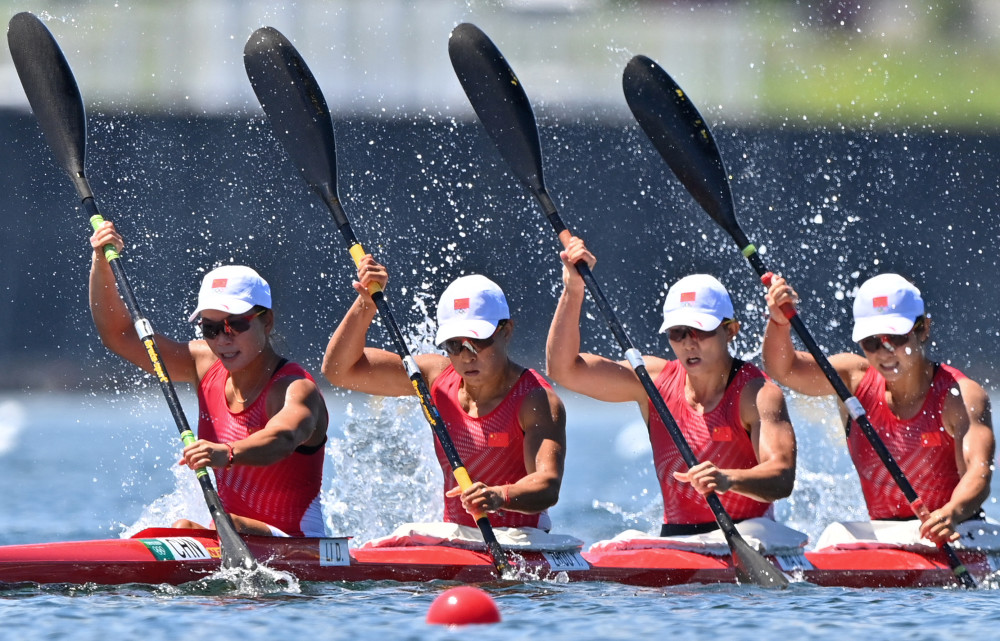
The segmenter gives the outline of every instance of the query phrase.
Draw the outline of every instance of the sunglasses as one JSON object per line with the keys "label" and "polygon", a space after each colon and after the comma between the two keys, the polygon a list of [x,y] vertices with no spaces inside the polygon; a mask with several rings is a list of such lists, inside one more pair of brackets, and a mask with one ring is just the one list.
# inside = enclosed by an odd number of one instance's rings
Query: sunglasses
{"label": "sunglasses", "polygon": [[873,353],[884,347],[889,351],[893,351],[896,348],[902,347],[909,342],[910,333],[900,335],[886,334],[867,337],[859,341],[861,348],[866,352]]}
{"label": "sunglasses", "polygon": [[231,316],[221,321],[212,321],[203,318],[199,320],[198,324],[205,339],[214,339],[221,333],[231,336],[245,332],[249,329],[253,319],[265,313],[268,309],[264,309],[255,313],[239,316]]}
{"label": "sunglasses", "polygon": [[713,330],[708,331],[686,326],[678,326],[669,328],[667,332],[669,340],[675,342],[681,342],[689,335],[696,341],[701,341],[716,335],[721,328],[732,321],[724,321]]}
{"label": "sunglasses", "polygon": [[874,353],[883,347],[889,351],[902,347],[907,344],[912,333],[921,329],[923,325],[923,318],[918,318],[910,332],[903,334],[884,334],[867,337],[859,341],[860,346],[865,352]]}
{"label": "sunglasses", "polygon": [[466,349],[474,355],[491,346],[496,338],[497,334],[506,322],[502,320],[497,324],[497,328],[492,335],[484,339],[462,338],[449,339],[443,342],[440,347],[450,356],[457,356],[461,354],[463,349]]}

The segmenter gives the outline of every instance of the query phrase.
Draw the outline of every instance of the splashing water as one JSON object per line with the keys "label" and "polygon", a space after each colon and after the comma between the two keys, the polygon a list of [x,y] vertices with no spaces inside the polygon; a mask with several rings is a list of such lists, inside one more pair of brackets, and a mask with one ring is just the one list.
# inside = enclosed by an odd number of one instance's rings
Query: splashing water
{"label": "splashing water", "polygon": [[157,499],[144,508],[142,513],[136,522],[130,526],[121,525],[120,537],[128,538],[145,528],[167,526],[180,519],[188,519],[207,526],[212,520],[202,496],[201,488],[194,473],[188,467],[175,465],[170,467],[176,484],[173,491]]}
{"label": "splashing water", "polygon": [[331,474],[333,488],[324,493],[323,500],[328,529],[335,533],[352,536],[361,541],[388,534],[400,523],[439,520],[443,510],[441,473],[433,448],[433,440],[416,399],[372,397],[362,403],[349,405],[342,438],[330,439],[327,449],[332,465]]}

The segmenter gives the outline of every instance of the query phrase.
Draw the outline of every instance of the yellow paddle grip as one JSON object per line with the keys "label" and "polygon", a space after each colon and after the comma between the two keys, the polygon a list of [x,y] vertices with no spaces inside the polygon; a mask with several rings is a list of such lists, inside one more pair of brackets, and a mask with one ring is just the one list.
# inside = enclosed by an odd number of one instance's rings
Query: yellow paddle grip
{"label": "yellow paddle grip", "polygon": [[[471,479],[465,467],[459,467],[454,469],[453,470],[453,475],[460,487],[463,491],[472,485]],[[483,513],[478,513],[473,515],[475,520],[477,521],[486,515]]]}
{"label": "yellow paddle grip", "polygon": [[[355,244],[350,246],[349,250],[356,266],[360,266],[361,259],[367,254],[360,243]],[[382,290],[381,286],[377,283],[370,284],[368,289],[370,294],[373,294]]]}

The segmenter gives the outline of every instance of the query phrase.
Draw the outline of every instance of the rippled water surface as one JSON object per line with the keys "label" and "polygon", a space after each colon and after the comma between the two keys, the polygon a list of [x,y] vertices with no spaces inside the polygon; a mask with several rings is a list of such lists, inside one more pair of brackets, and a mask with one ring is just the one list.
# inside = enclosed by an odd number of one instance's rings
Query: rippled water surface
{"label": "rippled water surface", "polygon": [[[657,589],[593,583],[499,583],[482,586],[497,600],[503,619],[501,624],[454,630],[424,623],[429,604],[452,583],[295,584],[274,592],[254,594],[221,580],[177,586],[14,586],[0,591],[2,638],[74,639],[143,637],[148,640],[224,636],[247,640],[284,638],[337,639],[630,639],[671,636],[687,639],[843,639],[845,635],[928,640],[956,634],[991,639],[1000,621],[996,590],[943,589],[857,590],[796,584],[781,592],[746,586],[685,586]],[[115,537],[202,508],[196,486],[174,464],[176,431],[157,396],[139,394],[107,397],[33,394],[0,397],[0,540],[2,544]],[[389,532],[392,519],[427,520],[440,508],[429,433],[416,408],[406,403],[370,401],[330,394],[334,417],[324,496],[331,532],[353,534],[359,541]],[[626,411],[569,397],[569,455],[563,498],[553,513],[556,529],[592,542],[632,527],[652,531],[662,508],[641,431],[608,427],[629,422]],[[834,430],[824,425],[824,405],[793,403],[800,440],[800,469],[795,494],[778,506],[778,516],[816,537],[827,520],[857,518],[860,504],[854,478]],[[986,510],[996,516],[992,499]]]}

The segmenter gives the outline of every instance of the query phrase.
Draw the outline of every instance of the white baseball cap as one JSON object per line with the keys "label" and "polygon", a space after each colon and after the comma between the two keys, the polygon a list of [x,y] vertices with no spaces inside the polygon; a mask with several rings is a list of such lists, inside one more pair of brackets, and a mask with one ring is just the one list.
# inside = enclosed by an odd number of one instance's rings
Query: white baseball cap
{"label": "white baseball cap", "polygon": [[925,314],[924,302],[919,290],[902,276],[890,273],[886,273],[870,278],[860,286],[853,304],[854,325],[852,339],[856,342],[871,336],[886,334],[897,335],[907,334],[913,327],[917,318]]}
{"label": "white baseball cap", "polygon": [[255,306],[271,308],[271,294],[269,285],[257,272],[249,267],[238,265],[225,265],[212,270],[204,276],[199,293],[197,308],[189,317],[189,322],[195,321],[201,312],[205,309],[223,311],[232,314],[244,314]]}
{"label": "white baseball cap", "polygon": [[712,276],[705,274],[694,274],[682,278],[669,288],[663,309],[664,320],[659,333],[666,332],[670,327],[685,326],[710,331],[715,329],[726,319],[734,319],[734,309],[729,295],[722,283]]}
{"label": "white baseball cap", "polygon": [[435,344],[439,345],[452,338],[465,337],[482,339],[487,338],[495,332],[499,322],[510,318],[509,308],[503,292],[497,284],[484,276],[474,274],[458,278],[447,287],[440,298],[437,309],[438,328],[435,338]]}

